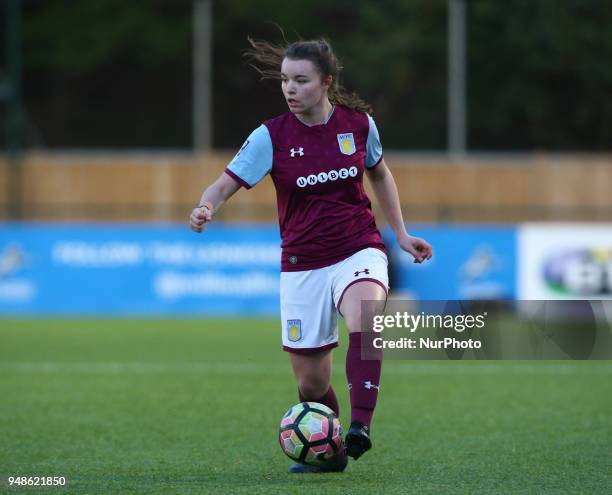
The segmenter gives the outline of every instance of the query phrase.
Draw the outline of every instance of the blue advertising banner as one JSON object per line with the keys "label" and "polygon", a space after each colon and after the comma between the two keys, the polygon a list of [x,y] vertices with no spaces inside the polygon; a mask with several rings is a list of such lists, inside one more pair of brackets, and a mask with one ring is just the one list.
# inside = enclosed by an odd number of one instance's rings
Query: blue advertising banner
{"label": "blue advertising banner", "polygon": [[0,230],[0,315],[61,315],[66,314],[119,315],[276,315],[279,311],[280,238],[278,227],[267,225],[211,226],[202,236],[191,232],[186,226],[116,225],[97,224],[84,226],[49,224],[3,224]]}
{"label": "blue advertising banner", "polygon": [[516,273],[517,243],[516,227],[474,226],[457,226],[443,225],[437,226],[410,227],[409,232],[413,235],[426,239],[434,247],[434,255],[432,259],[422,264],[414,264],[412,256],[400,249],[390,231],[385,231],[385,241],[389,249],[390,261],[393,267],[391,284],[396,296],[425,300],[455,300],[516,299],[517,293]]}
{"label": "blue advertising banner", "polygon": [[[236,316],[279,315],[280,240],[278,227],[270,225],[213,225],[202,235],[197,235],[184,226],[161,226],[121,224],[70,225],[52,224],[3,224],[0,230],[0,315],[187,315]],[[401,251],[389,231],[385,231],[391,264],[391,284],[394,295],[429,300],[516,299],[516,228],[508,227],[429,226],[410,230],[434,244],[434,259],[422,265],[413,264],[411,256]]]}

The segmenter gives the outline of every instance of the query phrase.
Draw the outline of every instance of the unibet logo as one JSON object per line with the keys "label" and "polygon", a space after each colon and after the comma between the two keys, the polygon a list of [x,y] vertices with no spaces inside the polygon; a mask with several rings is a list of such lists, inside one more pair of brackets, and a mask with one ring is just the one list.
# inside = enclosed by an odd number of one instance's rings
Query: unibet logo
{"label": "unibet logo", "polygon": [[344,168],[337,171],[335,169],[328,172],[322,172],[317,175],[312,174],[306,177],[302,176],[298,178],[296,182],[298,186],[302,188],[308,185],[314,185],[318,183],[324,183],[328,181],[334,181],[338,179],[346,179],[349,177],[356,177],[358,173],[357,166],[353,166],[348,169]]}

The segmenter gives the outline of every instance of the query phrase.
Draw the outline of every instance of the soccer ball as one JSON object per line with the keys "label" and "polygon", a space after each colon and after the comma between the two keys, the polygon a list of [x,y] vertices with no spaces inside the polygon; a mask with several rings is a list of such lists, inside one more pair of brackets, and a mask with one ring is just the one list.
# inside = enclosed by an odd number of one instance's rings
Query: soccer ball
{"label": "soccer ball", "polygon": [[333,410],[322,404],[314,402],[303,402],[290,408],[281,419],[279,434],[279,442],[284,453],[293,460],[301,463],[313,465],[322,465],[331,459],[335,454],[344,450],[344,444],[342,438],[343,431],[339,420]]}

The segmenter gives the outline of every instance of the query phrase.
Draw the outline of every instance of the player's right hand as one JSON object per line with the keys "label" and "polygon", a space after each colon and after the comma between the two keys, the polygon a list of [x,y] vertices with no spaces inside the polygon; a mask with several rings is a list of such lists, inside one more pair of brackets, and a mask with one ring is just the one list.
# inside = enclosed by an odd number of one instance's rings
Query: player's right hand
{"label": "player's right hand", "polygon": [[207,204],[194,208],[191,213],[190,218],[190,227],[194,232],[201,233],[204,229],[207,223],[209,223],[212,219],[212,210]]}

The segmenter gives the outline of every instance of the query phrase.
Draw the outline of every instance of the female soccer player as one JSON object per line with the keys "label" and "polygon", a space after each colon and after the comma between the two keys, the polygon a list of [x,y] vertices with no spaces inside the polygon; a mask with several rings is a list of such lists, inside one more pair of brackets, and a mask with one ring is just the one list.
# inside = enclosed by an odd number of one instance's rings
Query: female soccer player
{"label": "female soccer player", "polygon": [[[200,234],[219,209],[241,186],[249,189],[270,173],[276,190],[282,246],[280,292],[283,349],[288,352],[297,382],[300,401],[313,401],[325,404],[339,414],[338,404],[331,382],[332,349],[338,345],[337,314],[344,318],[349,334],[346,373],[350,392],[351,424],[346,436],[346,453],[355,459],[371,448],[370,425],[379,390],[382,354],[362,359],[362,331],[371,331],[361,325],[383,309],[388,289],[387,256],[363,184],[365,174],[401,248],[413,255],[415,264],[431,258],[433,249],[425,240],[408,235],[404,225],[395,182],[383,158],[379,134],[370,113],[372,109],[355,94],[347,94],[338,81],[340,66],[328,41],[320,40],[293,42],[283,47],[249,39],[252,48],[247,52],[262,77],[279,79],[290,112],[266,121],[251,133],[240,150],[218,179],[203,192],[199,204],[190,215],[191,229]],[[346,465],[346,454],[323,468],[299,465],[291,466],[290,472],[342,471]],[[365,300],[379,303],[365,305],[363,316],[361,303]]]}

